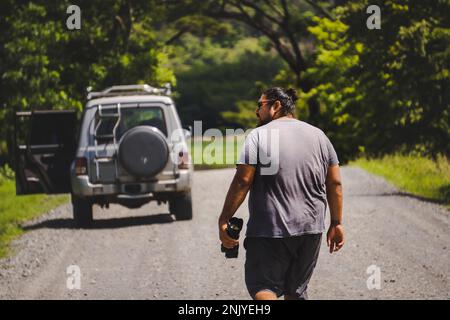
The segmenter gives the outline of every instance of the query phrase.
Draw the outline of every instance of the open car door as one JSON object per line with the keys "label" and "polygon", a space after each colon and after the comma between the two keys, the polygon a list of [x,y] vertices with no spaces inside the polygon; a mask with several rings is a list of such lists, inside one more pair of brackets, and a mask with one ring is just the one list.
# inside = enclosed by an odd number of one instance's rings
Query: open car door
{"label": "open car door", "polygon": [[16,112],[15,120],[15,161],[16,195],[44,193],[48,194],[71,193],[70,178],[70,167],[73,160],[76,148],[76,129],[77,119],[75,110],[51,110],[47,111]]}

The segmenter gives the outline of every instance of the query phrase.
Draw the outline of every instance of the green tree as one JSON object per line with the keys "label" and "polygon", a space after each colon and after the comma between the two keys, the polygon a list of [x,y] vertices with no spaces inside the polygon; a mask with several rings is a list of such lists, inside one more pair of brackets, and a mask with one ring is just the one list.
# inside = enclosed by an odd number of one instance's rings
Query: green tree
{"label": "green tree", "polygon": [[[253,30],[257,36],[264,36],[288,67],[292,82],[288,85],[299,88],[306,93],[316,84],[310,82],[303,75],[308,66],[310,52],[312,47],[310,34],[307,28],[313,24],[312,19],[315,15],[332,18],[328,10],[333,7],[333,1],[320,1],[298,0],[289,1],[283,0],[270,0],[266,1],[252,0],[210,0],[206,1],[175,0],[159,2],[170,12],[174,12],[173,16],[178,18],[183,17],[191,21],[196,21],[195,17],[199,16],[230,21],[235,21],[244,24]],[[310,99],[308,103],[310,121],[314,122],[318,111],[318,104],[314,99]]]}
{"label": "green tree", "polygon": [[150,8],[147,1],[132,2],[124,0],[78,1],[82,14],[82,23],[81,30],[68,31],[66,27],[68,1],[51,2],[47,1],[18,1],[1,1],[0,18],[2,28],[0,55],[0,95],[1,107],[0,120],[3,124],[0,129],[0,139],[3,143],[0,150],[3,160],[7,159],[8,152],[4,140],[12,148],[12,127],[14,112],[19,110],[75,108],[81,110],[85,97],[87,87],[91,86],[95,89],[101,89],[110,85],[124,83],[151,83],[156,85],[168,82],[175,84],[174,74],[167,66],[167,57],[162,44],[156,38],[152,25],[152,16],[147,14]]}
{"label": "green tree", "polygon": [[[264,40],[250,37],[240,39],[231,47],[225,46],[208,38],[201,38],[188,33],[183,39],[183,43],[172,53],[182,60],[173,64],[177,66],[173,68],[177,78],[177,85],[176,89],[179,94],[177,104],[181,118],[187,123],[197,120],[202,120],[204,128],[215,127],[236,127],[249,126],[255,118],[256,101],[259,95],[259,82],[270,81],[284,66],[283,61],[273,52],[265,50]],[[240,113],[244,101],[252,101],[252,110],[246,113]]]}
{"label": "green tree", "polygon": [[428,1],[405,0],[401,1],[373,1],[369,4],[378,4],[381,9],[381,30],[367,30],[365,23],[368,16],[365,11],[369,1],[349,1],[334,10],[337,21],[332,21],[326,18],[315,18],[316,26],[309,29],[316,39],[316,49],[314,63],[306,70],[306,77],[312,78],[318,85],[303,96],[307,100],[313,98],[317,99],[321,105],[320,121],[338,141],[338,147],[344,151],[346,158],[353,158],[360,150],[375,156],[387,153],[400,152],[418,152],[422,154],[435,156],[439,153],[449,154],[449,101],[448,97],[449,79],[449,54],[450,32],[448,14],[450,10],[448,1]]}
{"label": "green tree", "polygon": [[[316,26],[308,28],[316,40],[315,59],[311,65],[305,72],[304,77],[318,84],[306,93],[302,93],[298,104],[302,110],[309,110],[305,107],[311,98],[319,103],[319,114],[317,118],[317,125],[324,130],[333,142],[340,156],[340,160],[345,162],[364,149],[364,138],[361,134],[362,128],[362,120],[365,116],[360,107],[364,94],[360,89],[360,79],[352,74],[359,65],[360,57],[363,47],[361,43],[350,41],[347,33],[349,28],[341,21],[315,17]],[[307,119],[308,114],[301,114]]]}

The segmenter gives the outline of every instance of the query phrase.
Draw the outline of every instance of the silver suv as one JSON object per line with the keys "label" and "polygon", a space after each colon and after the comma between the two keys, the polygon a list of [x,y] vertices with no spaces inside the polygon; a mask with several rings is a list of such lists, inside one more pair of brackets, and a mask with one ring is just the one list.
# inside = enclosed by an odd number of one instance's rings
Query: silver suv
{"label": "silver suv", "polygon": [[176,216],[177,220],[192,220],[192,210],[191,189],[193,168],[188,151],[186,140],[190,135],[190,131],[182,127],[174,103],[170,97],[170,87],[156,88],[146,85],[127,85],[108,88],[101,92],[92,92],[88,94],[88,100],[81,119],[76,141],[76,130],[77,120],[75,111],[42,111],[22,112],[16,113],[16,162],[16,194],[46,193],[50,194],[71,192],[74,220],[79,227],[88,227],[93,221],[92,205],[96,204],[108,207],[110,203],[117,203],[130,208],[137,208],[150,201],[169,202],[169,211]]}

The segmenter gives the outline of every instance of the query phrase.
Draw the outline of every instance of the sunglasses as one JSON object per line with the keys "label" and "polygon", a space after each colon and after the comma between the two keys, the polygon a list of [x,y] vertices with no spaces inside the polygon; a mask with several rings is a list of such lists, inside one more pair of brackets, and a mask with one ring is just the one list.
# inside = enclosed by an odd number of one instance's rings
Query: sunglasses
{"label": "sunglasses", "polygon": [[270,102],[277,101],[275,100],[265,100],[261,101],[258,101],[257,106],[258,104],[258,109],[260,109],[265,103]]}

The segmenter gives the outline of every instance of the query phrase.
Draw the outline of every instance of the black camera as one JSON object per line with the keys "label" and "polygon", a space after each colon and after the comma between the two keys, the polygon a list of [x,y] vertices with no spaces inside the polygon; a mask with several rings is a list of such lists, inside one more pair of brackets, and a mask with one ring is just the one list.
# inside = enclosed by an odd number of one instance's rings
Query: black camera
{"label": "black camera", "polygon": [[[243,225],[243,219],[242,219],[234,217],[227,222],[227,234],[232,238],[236,240],[239,239],[239,235]],[[226,258],[237,258],[238,256],[239,244],[234,247],[230,249],[226,248],[222,245],[221,246],[221,252],[224,252]]]}

